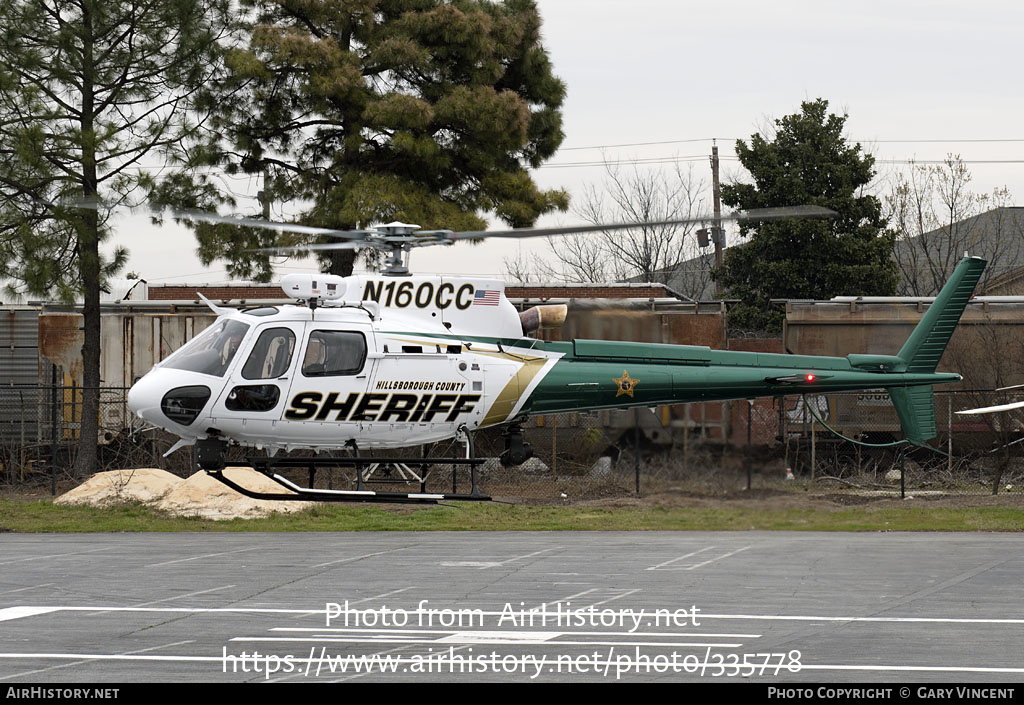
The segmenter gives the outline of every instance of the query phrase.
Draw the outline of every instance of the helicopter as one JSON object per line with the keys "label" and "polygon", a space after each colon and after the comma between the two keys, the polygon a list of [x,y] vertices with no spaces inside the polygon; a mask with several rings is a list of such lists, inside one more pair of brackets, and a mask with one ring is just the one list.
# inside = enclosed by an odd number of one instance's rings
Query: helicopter
{"label": "helicopter", "polygon": [[[255,498],[295,500],[435,502],[442,499],[490,499],[479,490],[476,472],[483,459],[474,457],[473,434],[480,429],[503,426],[502,466],[519,466],[533,455],[522,428],[528,415],[880,388],[888,388],[908,441],[919,445],[936,435],[932,385],[960,381],[961,375],[934,370],[987,262],[965,256],[898,355],[855,354],[833,357],[712,350],[708,347],[593,340],[548,342],[532,336],[543,326],[559,324],[566,316],[565,306],[541,305],[520,313],[506,297],[504,282],[493,278],[410,274],[407,257],[413,249],[495,237],[534,237],[638,227],[639,223],[489,231],[422,230],[416,225],[395,222],[364,230],[342,231],[190,211],[174,211],[173,217],[332,237],[339,242],[267,249],[275,254],[369,247],[386,253],[382,272],[344,276],[289,273],[280,284],[295,304],[236,309],[216,305],[202,297],[218,316],[215,322],[154,367],[131,388],[126,402],[139,418],[180,437],[169,452],[194,444],[197,466],[242,493]],[[359,451],[426,444],[451,438],[465,445],[465,456],[431,461],[469,466],[472,481],[470,494],[413,492],[378,492],[364,488],[365,470],[381,463],[410,463],[409,459],[366,458]],[[267,450],[268,459],[250,462],[284,489],[282,493],[253,492],[223,474],[229,444]],[[356,490],[314,489],[316,464],[356,466]],[[826,208],[800,207],[734,213],[721,219],[742,220],[831,216]],[[310,467],[310,486],[303,488],[274,472],[274,467],[305,466]],[[279,451],[347,452],[343,458],[274,460]],[[691,224],[709,217],[657,223]]]}

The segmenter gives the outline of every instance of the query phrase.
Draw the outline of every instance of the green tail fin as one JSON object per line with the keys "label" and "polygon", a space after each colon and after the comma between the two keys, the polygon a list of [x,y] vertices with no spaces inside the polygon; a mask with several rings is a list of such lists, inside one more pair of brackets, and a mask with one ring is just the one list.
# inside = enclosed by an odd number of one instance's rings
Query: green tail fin
{"label": "green tail fin", "polygon": [[[914,373],[933,373],[937,365],[987,263],[980,258],[964,257],[897,355],[906,362],[906,371]],[[933,386],[915,387],[893,387],[888,390],[902,425],[906,439],[913,444],[920,445],[937,435]]]}
{"label": "green tail fin", "polygon": [[929,373],[934,371],[987,263],[980,258],[964,257],[897,355],[907,363],[907,371]]}

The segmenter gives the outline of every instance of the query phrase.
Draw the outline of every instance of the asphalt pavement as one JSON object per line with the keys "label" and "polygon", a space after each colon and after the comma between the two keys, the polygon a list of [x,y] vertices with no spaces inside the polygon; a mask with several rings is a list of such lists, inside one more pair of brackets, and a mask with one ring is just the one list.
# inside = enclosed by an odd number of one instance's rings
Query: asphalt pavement
{"label": "asphalt pavement", "polygon": [[326,681],[421,682],[738,681],[772,683],[1003,683],[1024,681],[1024,606],[1024,536],[1014,534],[689,532],[370,533],[5,535],[0,540],[0,683]]}

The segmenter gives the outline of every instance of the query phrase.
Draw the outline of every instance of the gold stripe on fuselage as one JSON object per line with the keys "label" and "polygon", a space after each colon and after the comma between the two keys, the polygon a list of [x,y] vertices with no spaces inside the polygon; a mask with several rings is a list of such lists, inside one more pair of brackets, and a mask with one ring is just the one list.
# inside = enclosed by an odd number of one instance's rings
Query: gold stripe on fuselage
{"label": "gold stripe on fuselage", "polygon": [[528,357],[516,354],[483,352],[474,350],[477,354],[499,358],[521,363],[515,375],[509,381],[498,395],[488,410],[480,426],[484,427],[504,422],[514,410],[522,395],[539,372],[543,369],[549,358],[539,357]]}
{"label": "gold stripe on fuselage", "polygon": [[[485,351],[470,347],[467,352],[478,355],[492,357],[518,363],[520,367],[491,404],[479,427],[484,427],[502,423],[513,413],[522,395],[550,358],[507,352],[498,350]],[[437,339],[427,341],[389,336],[391,340],[418,345],[436,345]],[[460,342],[457,337],[453,337],[450,343]]]}

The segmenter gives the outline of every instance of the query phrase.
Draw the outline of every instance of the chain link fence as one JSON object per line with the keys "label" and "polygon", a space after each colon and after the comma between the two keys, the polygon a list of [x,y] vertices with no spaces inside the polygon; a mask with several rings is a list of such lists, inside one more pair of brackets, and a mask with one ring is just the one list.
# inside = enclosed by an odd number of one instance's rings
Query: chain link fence
{"label": "chain link fence", "polygon": [[[489,459],[477,470],[480,489],[493,497],[548,503],[668,493],[692,496],[720,496],[750,490],[783,488],[794,483],[857,493],[984,494],[1019,492],[1024,486],[1024,410],[974,416],[958,416],[955,411],[1024,400],[1024,392],[983,390],[936,392],[938,435],[927,449],[892,444],[901,439],[900,423],[884,390],[854,393],[679,405],[655,408],[532,416],[522,427],[535,456],[518,467],[503,468],[496,458],[504,448],[503,428],[485,429],[474,434],[475,456]],[[71,476],[80,434],[82,388],[60,386],[0,387],[0,483],[13,487],[68,489],[82,479]],[[103,388],[100,393],[99,470],[157,467],[186,478],[196,467],[189,447],[163,457],[177,437],[139,424],[126,406],[127,388]],[[469,468],[444,463],[444,458],[465,456],[464,446],[451,441],[430,446],[361,453],[365,456],[409,458],[403,465],[375,468],[365,476],[367,488],[395,491],[469,492]],[[317,471],[316,487],[346,490],[355,486],[355,470],[342,467]],[[245,458],[264,454],[247,448],[230,448],[227,457],[229,464],[245,464]],[[308,484],[307,470],[300,468],[281,472],[299,484]],[[314,453],[295,451],[289,456],[310,457]],[[429,466],[422,462],[425,453],[435,461]]]}
{"label": "chain link fence", "polygon": [[[54,486],[76,481],[72,473],[80,441],[83,388],[71,386],[24,386],[0,387],[0,481],[10,486]],[[114,387],[99,389],[98,461],[100,470],[157,466],[155,460],[174,440],[160,439],[154,432],[144,432],[127,407],[127,388]]]}

